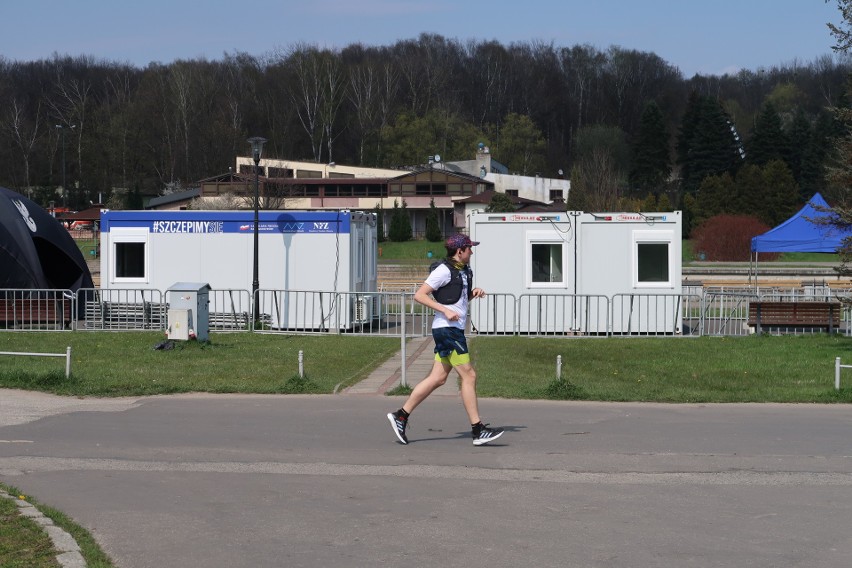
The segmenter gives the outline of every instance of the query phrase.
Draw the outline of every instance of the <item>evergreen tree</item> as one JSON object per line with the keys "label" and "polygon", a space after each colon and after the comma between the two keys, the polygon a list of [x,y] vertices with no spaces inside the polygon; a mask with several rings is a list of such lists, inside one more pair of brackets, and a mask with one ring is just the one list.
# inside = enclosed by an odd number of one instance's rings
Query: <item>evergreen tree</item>
{"label": "evergreen tree", "polygon": [[637,140],[632,148],[632,163],[629,175],[630,188],[644,194],[650,192],[657,194],[661,190],[671,173],[669,150],[669,135],[667,130],[664,116],[655,102],[651,101],[646,106],[641,118]]}
{"label": "evergreen tree", "polygon": [[684,114],[682,118],[676,146],[676,162],[680,167],[680,176],[682,180],[686,179],[691,177],[690,166],[690,146],[698,125],[699,111],[701,98],[696,91],[692,91],[689,96]]}
{"label": "evergreen tree", "polygon": [[746,161],[752,164],[762,166],[773,160],[787,160],[789,152],[789,143],[782,127],[781,119],[772,102],[767,100],[756,122],[752,136],[749,142]]}
{"label": "evergreen tree", "polygon": [[657,210],[657,200],[654,194],[650,193],[638,204],[638,211],[645,212],[649,212]]}
{"label": "evergreen tree", "polygon": [[401,208],[395,199],[389,231],[389,240],[396,242],[403,242],[411,240],[412,236],[412,230],[406,204],[403,199]]}
{"label": "evergreen tree", "polygon": [[690,100],[695,106],[687,111],[678,144],[678,155],[682,167],[681,171],[682,187],[685,192],[694,192],[706,176],[719,175],[726,172],[733,173],[739,165],[740,157],[740,146],[732,123],[718,101],[711,97],[699,97],[694,103]]}
{"label": "evergreen tree", "polygon": [[439,225],[439,220],[437,210],[435,206],[434,199],[430,199],[430,208],[426,220],[426,230],[425,235],[427,240],[431,242],[439,242],[443,240],[443,235]]}
{"label": "evergreen tree", "polygon": [[516,210],[515,204],[514,203],[509,196],[501,192],[495,192],[489,204],[486,209],[487,212],[512,212]]}
{"label": "evergreen tree", "polygon": [[588,192],[585,181],[581,181],[582,174],[582,170],[575,165],[571,171],[570,178],[572,182],[568,197],[566,201],[566,206],[568,211],[585,211],[590,209],[589,204]]}
{"label": "evergreen tree", "polygon": [[807,152],[811,142],[811,124],[803,110],[799,108],[796,113],[792,122],[786,132],[786,137],[789,144],[787,156],[787,162],[797,183],[801,184],[802,174],[802,165],[805,153]]}
{"label": "evergreen tree", "polygon": [[802,154],[798,180],[800,191],[800,202],[805,202],[818,192],[824,192],[826,188],[825,163],[832,147],[832,141],[835,136],[836,126],[834,118],[826,112],[822,112],[817,118]]}
{"label": "evergreen tree", "polygon": [[696,225],[701,225],[704,221],[721,214],[730,214],[739,212],[736,196],[736,186],[729,173],[716,176],[708,176],[702,182],[696,194],[694,212]]}
{"label": "evergreen tree", "polygon": [[681,200],[680,208],[682,212],[682,238],[687,239],[691,237],[692,231],[699,225],[696,221],[696,215],[697,201],[694,195],[690,194],[683,194]]}
{"label": "evergreen tree", "polygon": [[762,168],[762,172],[765,186],[764,194],[763,213],[761,217],[771,227],[779,224],[795,213],[799,204],[799,188],[788,165],[782,160],[772,160]]}
{"label": "evergreen tree", "polygon": [[766,211],[765,204],[768,199],[767,190],[761,167],[753,164],[747,164],[741,168],[736,177],[736,206],[730,212],[758,217],[764,222],[768,224],[769,215]]}
{"label": "evergreen tree", "polygon": [[377,233],[377,238],[378,242],[383,242],[386,240],[384,228],[383,209],[378,202],[374,209],[376,215]]}

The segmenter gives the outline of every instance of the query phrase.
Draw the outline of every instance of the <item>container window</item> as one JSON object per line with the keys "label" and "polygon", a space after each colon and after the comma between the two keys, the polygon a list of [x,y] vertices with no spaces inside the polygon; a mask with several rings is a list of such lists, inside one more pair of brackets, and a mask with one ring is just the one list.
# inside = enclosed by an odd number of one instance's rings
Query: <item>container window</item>
{"label": "container window", "polygon": [[634,287],[641,288],[670,288],[674,286],[674,270],[673,245],[675,237],[674,233],[670,231],[642,230],[633,232],[634,247],[633,252],[633,279]]}
{"label": "container window", "polygon": [[145,242],[119,242],[115,244],[116,271],[115,278],[145,278]]}
{"label": "container window", "polygon": [[110,251],[112,256],[109,262],[109,270],[111,281],[126,283],[132,282],[137,283],[146,283],[149,277],[148,264],[148,230],[137,228],[115,228],[110,231]]}
{"label": "container window", "polygon": [[638,243],[637,258],[638,283],[660,283],[669,281],[669,247],[668,243]]}
{"label": "container window", "polygon": [[532,243],[531,248],[531,257],[532,265],[531,267],[532,283],[564,283],[562,259],[562,243]]}

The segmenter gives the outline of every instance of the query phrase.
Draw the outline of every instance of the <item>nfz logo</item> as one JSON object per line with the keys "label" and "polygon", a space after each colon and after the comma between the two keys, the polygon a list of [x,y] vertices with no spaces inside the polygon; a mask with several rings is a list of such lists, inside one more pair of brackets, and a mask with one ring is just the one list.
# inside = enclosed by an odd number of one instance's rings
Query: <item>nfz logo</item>
{"label": "nfz logo", "polygon": [[284,223],[282,228],[282,232],[301,232],[304,226],[304,223],[298,222],[291,223]]}
{"label": "nfz logo", "polygon": [[313,225],[314,230],[321,231],[326,231],[330,230],[329,223],[327,222],[314,222]]}

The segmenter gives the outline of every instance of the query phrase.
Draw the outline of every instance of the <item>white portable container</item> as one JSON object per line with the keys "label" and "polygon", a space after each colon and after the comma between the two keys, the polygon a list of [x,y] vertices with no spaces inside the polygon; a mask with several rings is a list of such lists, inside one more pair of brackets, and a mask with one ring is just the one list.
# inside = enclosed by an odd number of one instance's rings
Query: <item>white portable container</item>
{"label": "white portable container", "polygon": [[[344,211],[260,211],[258,227],[258,253],[259,287],[263,295],[266,321],[273,327],[322,328],[334,323],[346,328],[371,318],[373,302],[357,294],[377,291],[377,236],[375,214]],[[101,288],[105,290],[157,289],[164,292],[176,282],[205,282],[213,290],[252,290],[254,249],[254,219],[252,211],[105,211],[101,213]],[[303,304],[315,301],[321,291],[324,309],[306,317]],[[285,294],[281,291],[303,291],[314,296]]]}
{"label": "white portable container", "polygon": [[[676,334],[681,332],[682,319],[680,297],[682,289],[681,212],[643,213],[590,213],[571,211],[564,213],[475,213],[470,216],[470,237],[481,242],[472,258],[475,284],[491,294],[511,294],[519,313],[498,306],[493,302],[472,302],[471,321],[478,331],[501,333],[512,331],[522,333],[584,334],[626,333]],[[517,322],[516,329],[510,331],[509,317]]]}

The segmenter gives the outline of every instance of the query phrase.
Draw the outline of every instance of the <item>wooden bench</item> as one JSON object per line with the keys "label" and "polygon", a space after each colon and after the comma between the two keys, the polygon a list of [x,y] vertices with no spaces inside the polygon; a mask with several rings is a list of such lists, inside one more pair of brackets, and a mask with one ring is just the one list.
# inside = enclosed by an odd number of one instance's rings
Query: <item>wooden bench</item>
{"label": "wooden bench", "polygon": [[832,301],[828,302],[816,301],[751,301],[749,305],[748,325],[756,328],[756,333],[761,333],[762,328],[827,328],[830,333],[839,327],[842,308],[840,302]]}
{"label": "wooden bench", "polygon": [[0,320],[7,328],[21,326],[29,327],[34,326],[42,327],[46,326],[55,329],[63,329],[69,326],[72,320],[71,311],[72,304],[71,299],[64,298],[0,298]]}

